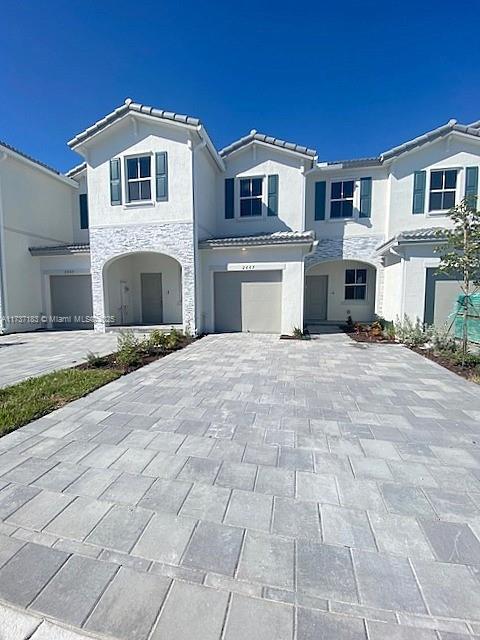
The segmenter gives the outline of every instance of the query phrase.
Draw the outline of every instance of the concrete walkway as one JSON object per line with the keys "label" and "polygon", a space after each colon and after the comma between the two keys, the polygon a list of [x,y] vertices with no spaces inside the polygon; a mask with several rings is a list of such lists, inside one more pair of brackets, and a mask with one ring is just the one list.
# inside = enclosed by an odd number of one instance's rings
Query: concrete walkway
{"label": "concrete walkway", "polygon": [[0,600],[19,611],[59,623],[84,635],[119,640],[396,640],[466,640],[480,634],[480,389],[400,346],[358,345],[344,335],[325,335],[306,342],[281,341],[271,336],[208,336],[184,350],[131,374],[0,440]]}
{"label": "concrete walkway", "polygon": [[54,370],[73,366],[83,361],[89,351],[102,354],[109,353],[116,349],[117,336],[113,334],[95,334],[92,330],[82,331],[65,331],[33,332],[0,336],[0,387],[10,385],[30,377],[35,377]]}

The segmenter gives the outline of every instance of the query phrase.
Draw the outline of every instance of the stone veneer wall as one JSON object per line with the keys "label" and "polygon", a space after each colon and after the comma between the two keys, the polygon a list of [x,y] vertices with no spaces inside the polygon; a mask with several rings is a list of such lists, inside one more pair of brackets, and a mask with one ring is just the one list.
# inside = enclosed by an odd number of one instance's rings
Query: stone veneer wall
{"label": "stone veneer wall", "polygon": [[105,316],[103,274],[105,264],[113,258],[132,253],[146,251],[156,252],[165,254],[175,259],[182,265],[182,305],[183,326],[192,332],[196,332],[195,307],[194,248],[193,229],[192,223],[168,223],[166,224],[151,224],[103,227],[94,227],[90,229],[91,272],[92,282],[93,313],[95,317],[95,331],[105,332]]}
{"label": "stone veneer wall", "polygon": [[376,286],[375,311],[378,315],[382,314],[384,290],[384,268],[380,257],[376,255],[376,249],[384,240],[383,235],[374,235],[372,236],[355,236],[343,238],[320,238],[314,252],[305,258],[305,272],[310,268],[322,262],[338,260],[354,260],[363,261],[375,266],[377,271]]}

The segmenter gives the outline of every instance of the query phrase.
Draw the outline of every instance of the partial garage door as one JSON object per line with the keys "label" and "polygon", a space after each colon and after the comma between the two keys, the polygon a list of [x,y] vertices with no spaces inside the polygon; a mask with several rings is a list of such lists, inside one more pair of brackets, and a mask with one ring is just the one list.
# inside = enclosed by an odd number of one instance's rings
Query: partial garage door
{"label": "partial garage door", "polygon": [[462,293],[459,280],[445,275],[437,274],[435,268],[429,268],[427,271],[426,288],[425,307],[425,322],[440,327],[453,323],[453,314],[455,310],[458,296]]}
{"label": "partial garage door", "polygon": [[260,271],[258,272],[219,272],[214,274],[214,295],[215,329],[218,332],[281,333],[282,271]]}
{"label": "partial garage door", "polygon": [[84,322],[85,319],[92,316],[92,300],[91,279],[90,275],[51,275],[50,280],[51,303],[52,315],[58,319],[52,323],[54,328],[75,329],[85,329],[92,328],[94,324]]}

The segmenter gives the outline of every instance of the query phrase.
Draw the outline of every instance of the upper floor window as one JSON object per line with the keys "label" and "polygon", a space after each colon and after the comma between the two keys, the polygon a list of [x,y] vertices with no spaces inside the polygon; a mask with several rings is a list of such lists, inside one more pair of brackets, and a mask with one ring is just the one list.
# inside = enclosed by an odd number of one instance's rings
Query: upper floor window
{"label": "upper floor window", "polygon": [[354,180],[349,180],[347,181],[332,182],[331,187],[330,210],[330,218],[349,218],[353,217]]}
{"label": "upper floor window", "polygon": [[435,170],[430,172],[430,178],[429,211],[449,210],[455,206],[455,201],[457,178],[457,170],[452,169],[448,170]]}
{"label": "upper floor window", "polygon": [[262,216],[262,200],[263,178],[242,178],[240,181],[240,216],[243,217]]}
{"label": "upper floor window", "polygon": [[367,276],[367,270],[363,268],[361,269],[346,269],[345,274],[345,300],[366,300]]}
{"label": "upper floor window", "polygon": [[149,201],[152,199],[151,178],[151,156],[141,156],[139,157],[127,158],[126,162],[127,176],[127,194],[128,202],[141,201]]}

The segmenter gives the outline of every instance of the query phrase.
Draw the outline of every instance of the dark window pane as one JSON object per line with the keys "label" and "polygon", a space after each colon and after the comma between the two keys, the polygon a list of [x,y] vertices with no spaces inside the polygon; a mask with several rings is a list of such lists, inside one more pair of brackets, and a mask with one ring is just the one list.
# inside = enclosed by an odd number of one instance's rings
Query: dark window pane
{"label": "dark window pane", "polygon": [[345,283],[348,284],[355,284],[355,269],[346,269],[345,274]]}
{"label": "dark window pane", "polygon": [[146,177],[150,177],[151,174],[150,169],[150,157],[142,157],[139,159],[140,169],[140,177],[144,178]]}
{"label": "dark window pane", "polygon": [[250,188],[251,184],[249,179],[244,179],[240,180],[240,195],[243,197],[248,196],[246,197],[250,196]]}
{"label": "dark window pane", "polygon": [[353,213],[353,201],[349,200],[344,200],[342,203],[342,217],[352,217]]}
{"label": "dark window pane", "polygon": [[447,191],[449,192],[444,192],[443,197],[443,209],[448,209],[446,210],[453,208],[455,204],[455,191]]}
{"label": "dark window pane", "polygon": [[252,215],[257,216],[261,216],[262,214],[262,202],[260,198],[256,198],[258,199],[253,199],[251,202],[252,211]]}
{"label": "dark window pane", "polygon": [[358,300],[364,300],[366,295],[366,288],[365,285],[351,287],[355,289],[355,299]]}
{"label": "dark window pane", "polygon": [[137,182],[130,182],[128,186],[128,190],[129,200],[132,201],[139,200],[139,183]]}
{"label": "dark window pane", "polygon": [[347,181],[343,183],[343,197],[346,198],[353,198],[354,186],[354,182],[352,181]]}
{"label": "dark window pane", "polygon": [[367,273],[366,269],[358,269],[356,272],[356,280],[357,284],[366,284],[366,279]]}
{"label": "dark window pane", "polygon": [[333,218],[340,218],[341,216],[341,208],[342,202],[340,201],[332,201],[331,204],[331,208],[330,217]]}
{"label": "dark window pane", "polygon": [[250,216],[251,214],[251,200],[247,199],[245,199],[240,201],[240,215],[243,216]]}
{"label": "dark window pane", "polygon": [[130,179],[139,177],[137,171],[138,167],[137,158],[129,158],[131,159],[127,159],[127,170],[128,178]]}
{"label": "dark window pane", "polygon": [[331,186],[331,199],[337,199],[341,198],[342,192],[342,183],[340,182],[333,182]]}
{"label": "dark window pane", "polygon": [[140,190],[142,200],[150,200],[151,198],[151,185],[150,180],[146,181],[143,181],[140,183],[141,187],[141,192]]}
{"label": "dark window pane", "polygon": [[260,178],[256,178],[252,180],[252,195],[254,196],[258,196],[262,195],[262,179]]}
{"label": "dark window pane", "polygon": [[442,189],[443,187],[443,171],[431,171],[431,176],[430,189]]}
{"label": "dark window pane", "polygon": [[355,287],[351,286],[346,286],[345,289],[345,300],[353,300],[354,298],[354,291]]}
{"label": "dark window pane", "polygon": [[430,195],[429,210],[431,211],[440,210],[442,207],[442,192],[431,192]]}
{"label": "dark window pane", "polygon": [[456,187],[457,171],[455,170],[447,170],[449,171],[445,171],[445,184],[444,188],[447,189],[455,189]]}

